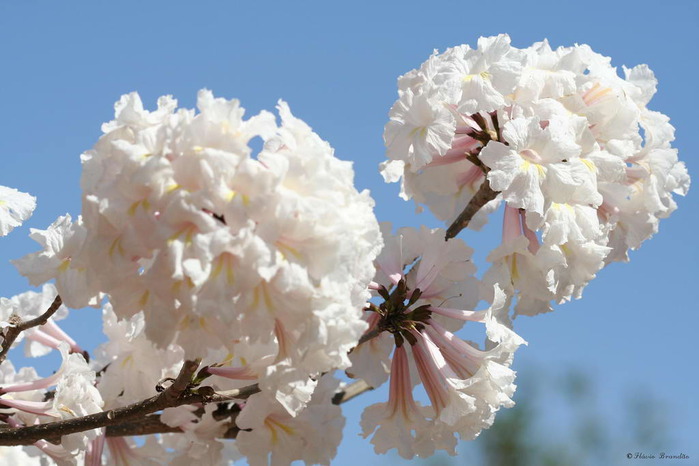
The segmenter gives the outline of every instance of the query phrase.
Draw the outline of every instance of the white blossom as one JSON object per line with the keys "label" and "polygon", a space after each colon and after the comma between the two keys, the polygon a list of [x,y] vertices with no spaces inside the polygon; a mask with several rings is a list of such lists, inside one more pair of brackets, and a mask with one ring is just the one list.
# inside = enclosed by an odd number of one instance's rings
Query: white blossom
{"label": "white blossom", "polygon": [[36,206],[36,198],[26,193],[21,192],[16,189],[0,186],[0,236],[5,236],[16,227],[20,226],[22,223],[30,217]]}
{"label": "white blossom", "polygon": [[[379,294],[381,305],[370,304],[369,332],[379,332],[379,336],[360,345],[353,352],[353,365],[347,372],[352,376],[363,378],[376,387],[390,375],[389,401],[367,407],[362,417],[363,436],[371,436],[377,453],[383,453],[395,447],[402,457],[429,456],[439,448],[454,454],[456,432],[463,439],[471,439],[492,423],[495,412],[502,406],[512,406],[514,372],[509,369],[514,351],[525,342],[505,325],[510,299],[495,285],[490,309],[482,311],[472,310],[480,299],[477,281],[469,276],[476,271],[470,261],[471,250],[460,240],[443,241],[444,230],[402,228],[392,236],[390,224],[382,224],[382,230],[386,246],[377,259],[377,275],[372,288]],[[483,349],[462,340],[454,334],[466,323],[470,325],[484,324],[488,343]],[[413,384],[420,381],[432,404],[423,407],[413,399]],[[393,356],[389,364],[387,360],[394,345]]]}
{"label": "white blossom", "polygon": [[[521,50],[512,47],[507,36],[479,38],[477,51],[464,44],[433,55],[419,68],[399,79],[399,103],[408,92],[430,98],[433,105],[450,109],[456,123],[451,138],[445,131],[441,139],[452,142],[448,149],[421,151],[419,164],[406,144],[407,138],[386,140],[388,161],[380,165],[386,182],[401,182],[401,196],[429,209],[441,220],[451,223],[486,186],[495,192],[470,220],[468,227],[479,229],[504,200],[506,209],[522,209],[521,232],[528,239],[519,240],[512,234],[489,256],[494,267],[486,273],[488,283],[498,283],[510,294],[519,296],[515,307],[519,313],[534,314],[552,309],[551,302],[579,297],[584,287],[606,263],[628,259],[628,250],[636,248],[658,230],[659,219],[668,217],[677,207],[674,195],[686,195],[690,184],[688,173],[671,144],[675,133],[666,116],[646,108],[657,89],[656,77],[646,64],[624,69],[621,77],[609,58],[594,52],[587,44],[553,49],[546,40]],[[401,109],[401,121],[414,121],[410,108],[396,103]],[[386,127],[387,131],[396,124],[393,117]],[[424,127],[436,132],[434,122]]]}

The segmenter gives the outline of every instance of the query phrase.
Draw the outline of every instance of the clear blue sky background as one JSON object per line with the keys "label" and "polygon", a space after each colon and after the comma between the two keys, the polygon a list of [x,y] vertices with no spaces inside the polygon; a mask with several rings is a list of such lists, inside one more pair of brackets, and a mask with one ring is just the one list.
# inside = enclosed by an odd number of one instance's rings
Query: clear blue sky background
{"label": "clear blue sky background", "polygon": [[[438,224],[427,214],[413,215],[413,205],[397,198],[397,185],[384,185],[375,167],[384,157],[382,133],[389,109],[396,98],[395,78],[423,62],[433,50],[465,43],[475,45],[478,36],[507,32],[519,48],[548,37],[553,47],[583,43],[612,58],[615,66],[648,63],[659,79],[659,91],[649,106],[670,116],[677,130],[676,145],[691,174],[696,175],[697,100],[699,3],[690,0],[642,1],[538,1],[462,2],[451,1],[351,2],[97,1],[54,2],[25,0],[0,2],[0,183],[38,196],[38,209],[26,225],[0,241],[1,278],[0,297],[25,291],[27,284],[6,261],[37,249],[26,236],[30,227],[45,229],[58,215],[80,212],[79,154],[92,146],[100,134],[100,124],[111,119],[113,103],[121,94],[136,90],[151,109],[159,95],[173,94],[183,106],[193,107],[197,90],[207,87],[219,96],[239,98],[250,113],[273,108],[279,97],[288,101],[292,110],[334,146],[338,157],[354,161],[358,187],[371,189],[377,202],[377,217],[400,225]],[[630,264],[615,264],[601,272],[587,289],[583,300],[561,306],[552,314],[516,320],[516,328],[531,344],[517,353],[515,367],[522,375],[535,366],[555,375],[579,367],[592,378],[605,424],[612,429],[619,427],[623,404],[637,392],[650,393],[661,406],[672,436],[665,450],[693,456],[688,464],[699,464],[699,407],[697,401],[697,259],[697,195],[692,190],[677,212],[662,224],[658,235],[633,254]],[[359,413],[364,405],[387,396],[383,390],[347,405],[348,426],[336,465],[391,463],[398,460],[374,457],[370,443],[357,437]],[[98,312],[80,311],[66,328],[89,348],[100,340]],[[461,235],[485,257],[486,249],[497,244],[499,232],[495,226],[479,234]],[[540,405],[549,431],[566,428],[559,401],[545,402]],[[617,459],[626,465],[626,451],[646,451],[643,445],[619,443]]]}

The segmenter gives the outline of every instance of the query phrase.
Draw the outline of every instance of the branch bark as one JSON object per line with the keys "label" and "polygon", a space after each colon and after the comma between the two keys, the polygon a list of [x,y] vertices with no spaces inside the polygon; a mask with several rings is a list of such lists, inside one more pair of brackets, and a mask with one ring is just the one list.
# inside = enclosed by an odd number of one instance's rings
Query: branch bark
{"label": "branch bark", "polygon": [[454,221],[447,230],[445,240],[448,240],[458,235],[463,229],[467,227],[469,223],[478,211],[486,204],[492,200],[495,199],[498,193],[492,189],[486,175],[486,177],[478,190],[458,217]]}
{"label": "branch bark", "polygon": [[[154,406],[154,400],[160,397],[170,400],[171,406],[165,406],[161,409],[187,404],[213,402],[223,403],[236,399],[244,399],[260,391],[257,383],[240,389],[216,393],[210,396],[194,393],[181,395],[173,399],[174,392],[166,396],[167,391],[180,391],[181,385],[176,388],[174,383],[158,396],[121,408],[80,418],[46,424],[16,428],[0,426],[0,445],[30,445],[42,438],[53,443],[58,443],[62,435],[90,430],[94,428],[105,427],[107,437],[146,435],[165,433],[182,433],[181,429],[169,426],[160,421],[159,415],[152,412],[146,412]],[[332,400],[333,404],[340,405],[374,388],[362,380],[357,380],[336,393]],[[240,430],[233,424],[240,409],[237,405],[229,406],[222,405],[213,414],[214,418],[219,420],[231,418],[231,426],[221,438],[235,438]],[[188,373],[190,380],[197,368],[191,370],[183,366],[185,377],[178,376],[178,380],[186,381]],[[204,414],[202,409],[199,414]]]}
{"label": "branch bark", "polygon": [[12,345],[22,331],[45,324],[52,315],[59,309],[62,304],[62,300],[59,294],[57,295],[52,303],[44,313],[33,319],[23,322],[19,316],[14,315],[10,317],[10,323],[13,324],[6,329],[0,352],[0,364],[4,361]]}
{"label": "branch bark", "polygon": [[[48,423],[9,429],[0,433],[0,445],[24,445],[33,443],[41,439],[50,439],[69,434],[91,430],[97,428],[118,424],[153,413],[166,408],[191,403],[195,395],[191,397],[183,396],[188,389],[193,375],[199,366],[201,360],[187,360],[183,365],[177,377],[172,384],[161,393],[148,399],[124,407],[97,413],[77,418]],[[205,398],[199,394],[200,400]]]}

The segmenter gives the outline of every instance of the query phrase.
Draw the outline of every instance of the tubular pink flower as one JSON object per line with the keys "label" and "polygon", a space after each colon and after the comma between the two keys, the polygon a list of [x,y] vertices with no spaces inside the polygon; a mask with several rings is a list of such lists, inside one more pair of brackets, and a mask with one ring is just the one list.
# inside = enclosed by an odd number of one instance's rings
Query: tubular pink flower
{"label": "tubular pink flower", "polygon": [[39,329],[51,336],[60,341],[64,341],[70,345],[71,352],[78,353],[84,353],[84,350],[77,344],[75,340],[70,337],[53,319],[49,319],[46,324],[42,325]]}
{"label": "tubular pink flower", "polygon": [[450,262],[450,255],[453,251],[448,245],[447,241],[430,241],[425,247],[418,265],[416,281],[414,289],[420,289],[422,299],[430,299],[443,293],[446,287],[440,280],[436,280],[441,273],[442,269]]}
{"label": "tubular pink flower", "polygon": [[366,332],[365,333],[365,334],[369,332],[375,328],[379,323],[380,321],[380,316],[375,313],[371,313],[366,316],[366,322],[368,323],[368,327]]}
{"label": "tubular pink flower", "polygon": [[447,330],[434,320],[430,320],[425,329],[439,349],[452,370],[461,378],[465,379],[473,376],[482,364],[484,359],[485,353],[471,346],[452,333]]}
{"label": "tubular pink flower", "polygon": [[419,263],[415,288],[420,289],[423,293],[428,295],[434,292],[430,287],[439,273],[445,262],[445,256],[448,250],[445,246],[446,242],[439,244],[432,243],[428,245]]}
{"label": "tubular pink flower", "polygon": [[502,239],[504,244],[505,243],[512,241],[521,235],[521,227],[519,214],[517,209],[506,204],[504,213]]}
{"label": "tubular pink flower", "polygon": [[90,442],[86,454],[84,465],[87,466],[100,466],[102,463],[102,455],[104,447],[106,435],[104,429],[100,429],[100,434],[91,441]]}
{"label": "tubular pink flower", "polygon": [[127,442],[124,437],[108,437],[106,441],[111,458],[109,459],[116,465],[123,466],[127,466],[132,464],[139,459]]}
{"label": "tubular pink flower", "polygon": [[40,328],[36,328],[26,333],[26,337],[29,339],[37,342],[54,349],[58,349],[61,342],[62,341],[46,333]]}
{"label": "tubular pink flower", "polygon": [[[44,440],[39,440],[32,444],[59,464],[67,457],[70,455],[62,445],[57,445]],[[9,426],[13,428],[24,427],[22,423],[10,416],[6,421]]]}
{"label": "tubular pink flower", "polygon": [[58,462],[64,462],[66,458],[70,455],[63,446],[53,444],[45,440],[39,440],[33,444],[38,448],[45,454],[53,459],[57,464],[62,464]]}
{"label": "tubular pink flower", "polygon": [[532,254],[536,254],[540,247],[539,241],[537,237],[535,232],[530,229],[526,224],[525,211],[519,211],[520,216],[520,220],[523,234],[529,240],[529,244],[528,249]]}
{"label": "tubular pink flower", "polygon": [[483,180],[485,176],[482,169],[475,165],[471,164],[471,166],[457,178],[457,182],[459,186],[474,186]]}
{"label": "tubular pink flower", "polygon": [[211,374],[231,379],[238,380],[256,380],[259,376],[247,366],[243,367],[210,367],[206,370]]}
{"label": "tubular pink flower", "polygon": [[368,289],[373,291],[377,291],[380,289],[380,285],[377,283],[373,281],[369,283],[368,288]]}
{"label": "tubular pink flower", "polygon": [[536,254],[540,246],[539,241],[535,233],[527,227],[525,219],[525,211],[512,207],[506,203],[505,207],[503,225],[503,243],[515,240],[519,236],[524,235],[529,241],[528,249],[532,254]]}
{"label": "tubular pink flower", "polygon": [[506,203],[505,208],[503,222],[503,229],[502,238],[504,243],[512,241],[521,235],[521,228],[520,217],[517,209],[512,207]]}
{"label": "tubular pink flower", "polygon": [[421,289],[423,292],[421,296],[422,299],[431,299],[439,296],[445,291],[445,287],[439,286],[429,286],[424,290]]}
{"label": "tubular pink flower", "polygon": [[[59,369],[57,372],[48,377],[29,382],[7,386],[0,388],[0,394],[45,389],[56,384],[62,375],[63,371]],[[2,400],[3,402],[8,400]]]}
{"label": "tubular pink flower", "polygon": [[452,146],[443,156],[433,159],[433,161],[426,165],[425,168],[450,164],[462,161],[464,160],[467,153],[476,148],[481,144],[478,140],[472,138],[466,135],[459,135],[454,140]]}
{"label": "tubular pink flower", "polygon": [[386,247],[380,256],[376,259],[375,263],[376,267],[382,271],[389,279],[393,285],[397,284],[403,276],[403,270],[404,266],[403,261],[403,253],[402,248],[400,245],[396,248],[392,248]]}
{"label": "tubular pink flower", "polygon": [[407,355],[404,345],[396,347],[391,366],[391,375],[389,387],[389,391],[388,410],[391,418],[397,414],[399,414],[410,423],[418,413],[418,408],[412,395],[412,387]]}
{"label": "tubular pink flower", "polygon": [[1,398],[0,401],[0,405],[3,406],[12,408],[32,414],[56,417],[58,417],[49,413],[53,405],[51,401],[30,401]]}
{"label": "tubular pink flower", "polygon": [[412,352],[420,378],[438,418],[444,408],[448,406],[450,398],[448,392],[446,377],[453,375],[449,367],[436,346],[425,334],[415,331],[411,333],[417,338],[417,343],[412,346]]}

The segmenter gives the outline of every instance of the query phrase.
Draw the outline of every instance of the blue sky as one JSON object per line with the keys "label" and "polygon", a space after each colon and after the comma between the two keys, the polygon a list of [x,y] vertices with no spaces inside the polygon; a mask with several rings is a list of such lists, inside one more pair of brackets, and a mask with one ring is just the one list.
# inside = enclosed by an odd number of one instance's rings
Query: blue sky
{"label": "blue sky", "polygon": [[[413,205],[397,198],[398,186],[384,184],[376,168],[384,157],[382,134],[388,110],[396,98],[395,78],[423,62],[432,51],[464,43],[475,44],[479,36],[509,33],[515,46],[525,47],[546,37],[555,46],[583,43],[612,58],[614,66],[648,63],[659,80],[658,92],[648,107],[667,114],[678,131],[675,144],[693,176],[697,167],[691,138],[697,134],[697,45],[699,37],[699,4],[692,1],[607,1],[471,2],[442,1],[424,2],[250,2],[198,1],[44,2],[27,0],[22,2],[0,2],[0,103],[0,161],[0,183],[37,195],[39,207],[28,223],[0,242],[1,279],[0,296],[11,296],[27,289],[27,284],[6,261],[37,249],[26,236],[30,227],[45,229],[59,214],[80,214],[79,154],[92,146],[100,134],[100,124],[112,118],[114,102],[121,94],[136,90],[151,109],[159,95],[173,94],[183,106],[193,107],[198,89],[209,88],[218,96],[239,98],[250,114],[273,108],[280,97],[289,102],[292,111],[335,147],[337,157],[354,161],[358,188],[369,188],[377,202],[377,217],[397,225],[439,225],[429,214],[414,215]],[[694,292],[697,286],[697,200],[692,190],[675,214],[661,224],[660,233],[631,255],[631,264],[614,264],[601,272],[585,291],[583,300],[562,305],[552,314],[516,320],[516,329],[530,344],[516,354],[515,368],[522,373],[535,365],[555,374],[573,366],[584,369],[593,380],[607,425],[618,426],[621,404],[639,390],[657,397],[671,426],[672,442],[667,449],[699,458],[699,416],[696,336],[699,320]],[[357,420],[362,407],[386,396],[381,390],[347,406],[348,426],[336,464],[376,463],[369,442],[357,438]],[[77,312],[67,329],[88,347],[99,340],[99,315],[88,310]],[[483,258],[499,239],[496,225],[481,232],[461,235]],[[551,427],[564,423],[554,402],[541,407]],[[619,445],[619,462],[624,462],[627,451],[644,451],[644,445]]]}

